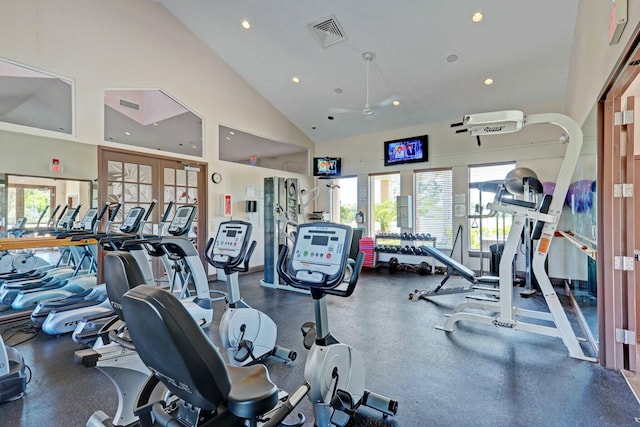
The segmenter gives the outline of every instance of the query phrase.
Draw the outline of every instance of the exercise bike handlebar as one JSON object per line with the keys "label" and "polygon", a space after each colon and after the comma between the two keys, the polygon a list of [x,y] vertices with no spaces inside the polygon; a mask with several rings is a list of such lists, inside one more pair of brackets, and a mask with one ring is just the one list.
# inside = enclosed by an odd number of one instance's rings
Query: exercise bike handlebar
{"label": "exercise bike handlebar", "polygon": [[340,275],[332,282],[327,282],[326,275],[324,275],[324,279],[322,283],[310,282],[298,279],[290,275],[286,268],[287,261],[288,247],[284,246],[281,251],[278,260],[277,267],[277,271],[283,281],[288,284],[296,288],[303,289],[315,289],[319,290],[323,293],[343,297],[349,297],[354,292],[364,260],[364,253],[359,251],[353,266],[353,271],[346,288],[340,288],[340,285],[343,283],[344,273]]}
{"label": "exercise bike handlebar", "polygon": [[[243,256],[239,256],[229,262],[216,260],[208,254],[213,253],[213,247],[215,242],[215,238],[210,238],[207,243],[204,250],[203,255],[207,262],[216,268],[224,269],[226,274],[233,272],[248,272],[250,259],[257,245],[255,240],[251,243],[248,249]],[[241,265],[242,263],[242,267],[238,267]]]}
{"label": "exercise bike handlebar", "polygon": [[257,245],[257,243],[254,239],[250,245],[248,249],[245,254],[242,265],[242,267],[236,267],[235,270],[239,272],[247,272],[249,269],[249,265],[250,259]]}

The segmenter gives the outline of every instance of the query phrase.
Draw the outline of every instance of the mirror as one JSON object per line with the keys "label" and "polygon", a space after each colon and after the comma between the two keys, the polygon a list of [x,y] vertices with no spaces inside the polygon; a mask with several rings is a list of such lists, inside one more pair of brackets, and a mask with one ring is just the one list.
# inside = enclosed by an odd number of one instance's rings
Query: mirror
{"label": "mirror", "polygon": [[96,207],[94,188],[92,181],[47,178],[4,174],[0,174],[0,192],[3,203],[0,203],[0,229],[11,229],[20,217],[26,217],[25,228],[45,227],[56,205],[82,206],[81,214],[91,207]]}
{"label": "mirror", "polygon": [[298,145],[279,142],[264,138],[221,125],[219,125],[219,159],[226,161],[242,164],[262,167],[309,175],[309,149]]}
{"label": "mirror", "polygon": [[159,89],[105,90],[104,99],[105,140],[130,145],[190,156],[203,157],[203,119],[191,111],[186,107]]}
{"label": "mirror", "polygon": [[69,134],[73,134],[74,125],[73,120],[73,95],[74,89],[72,81],[46,72],[0,58],[0,121],[11,124]]}

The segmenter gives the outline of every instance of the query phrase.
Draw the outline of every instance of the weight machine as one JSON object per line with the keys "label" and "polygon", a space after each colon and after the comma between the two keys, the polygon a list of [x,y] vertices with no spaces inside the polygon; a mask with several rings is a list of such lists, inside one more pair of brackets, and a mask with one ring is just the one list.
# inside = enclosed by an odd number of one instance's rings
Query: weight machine
{"label": "weight machine", "polygon": [[[570,357],[595,362],[594,358],[585,355],[580,343],[586,340],[577,338],[547,274],[544,265],[556,230],[572,175],[581,152],[583,137],[580,127],[569,117],[559,114],[550,113],[525,116],[522,111],[502,111],[497,112],[474,114],[465,116],[463,122],[455,125],[465,127],[461,132],[468,131],[479,140],[479,136],[515,132],[526,126],[538,124],[551,124],[559,127],[568,135],[559,142],[567,142],[565,154],[559,173],[553,195],[544,199],[540,206],[530,202],[504,199],[487,205],[489,209],[513,215],[512,227],[507,238],[499,268],[499,301],[474,300],[471,298],[456,307],[454,313],[449,316],[443,326],[438,328],[448,332],[453,332],[455,323],[459,321],[469,321],[560,338],[568,350]],[[513,295],[513,261],[526,221],[535,220],[534,231],[540,238],[536,240],[531,266],[550,312],[525,309],[514,306]],[[547,321],[551,326],[527,322],[523,318]],[[467,309],[475,310],[470,313]]]}
{"label": "weight machine", "polygon": [[292,243],[299,222],[300,210],[300,192],[297,178],[266,177],[264,181],[264,240],[265,244],[264,255],[264,279],[260,281],[261,285],[268,288],[279,289],[300,292],[304,291],[282,283],[277,272],[278,255],[282,247]]}

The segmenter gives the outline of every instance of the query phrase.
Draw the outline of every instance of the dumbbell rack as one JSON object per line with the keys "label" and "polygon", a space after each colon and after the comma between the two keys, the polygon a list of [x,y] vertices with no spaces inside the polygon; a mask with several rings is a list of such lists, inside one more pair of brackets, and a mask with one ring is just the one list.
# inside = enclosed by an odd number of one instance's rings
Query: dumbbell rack
{"label": "dumbbell rack", "polygon": [[[375,236],[375,248],[380,248],[381,246],[418,247],[422,245],[428,244],[436,246],[436,238],[429,236],[417,239],[404,238],[403,234],[397,234],[381,235],[379,234]],[[419,255],[399,252],[386,252],[377,250],[377,261],[379,266],[382,263],[389,263],[390,259],[396,257],[401,264],[419,264],[426,261],[432,266],[432,275],[435,269],[435,261],[432,257],[425,255]]]}

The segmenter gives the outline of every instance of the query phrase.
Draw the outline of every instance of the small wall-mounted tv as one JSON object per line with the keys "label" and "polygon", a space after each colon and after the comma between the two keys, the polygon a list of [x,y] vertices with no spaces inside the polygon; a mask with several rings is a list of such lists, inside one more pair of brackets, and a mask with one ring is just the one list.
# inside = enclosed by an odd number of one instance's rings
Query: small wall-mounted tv
{"label": "small wall-mounted tv", "polygon": [[384,156],[384,165],[387,166],[418,162],[424,162],[428,161],[428,138],[427,134],[422,136],[418,136],[390,141],[385,141],[384,146],[385,151]]}
{"label": "small wall-mounted tv", "polygon": [[341,158],[329,157],[322,157],[318,158],[313,158],[313,175],[317,177],[337,177],[341,175]]}

